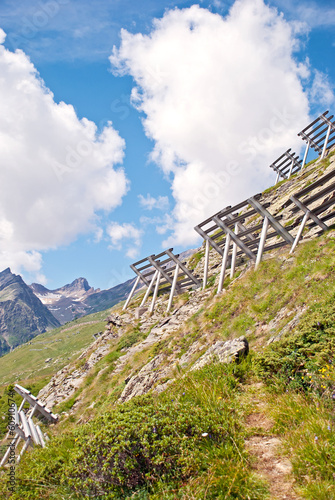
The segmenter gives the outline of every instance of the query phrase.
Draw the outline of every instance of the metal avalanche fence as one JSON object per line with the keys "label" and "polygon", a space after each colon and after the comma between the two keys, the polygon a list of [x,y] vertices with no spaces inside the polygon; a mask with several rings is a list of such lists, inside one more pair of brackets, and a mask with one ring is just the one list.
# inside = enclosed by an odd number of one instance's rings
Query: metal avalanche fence
{"label": "metal avalanche fence", "polygon": [[178,256],[173,253],[173,249],[171,248],[157,255],[151,255],[135,263],[130,266],[137,276],[135,283],[123,307],[123,311],[127,308],[133,296],[140,281],[145,285],[146,291],[141,303],[140,307],[144,306],[152,290],[153,290],[153,295],[149,309],[153,313],[158,293],[165,293],[170,292],[167,311],[171,309],[174,292],[181,293],[191,288],[197,288],[201,286],[201,282],[198,279],[186,266]]}
{"label": "metal avalanche fence", "polygon": [[[153,313],[158,293],[169,293],[167,312],[171,309],[174,294],[192,288],[205,288],[208,280],[210,249],[213,248],[221,257],[222,261],[217,292],[221,293],[227,269],[230,268],[230,278],[234,276],[236,266],[248,259],[254,262],[256,270],[264,253],[286,245],[291,245],[291,254],[298,244],[305,228],[319,227],[321,233],[330,228],[325,222],[335,218],[334,206],[335,202],[335,170],[322,177],[304,189],[291,196],[286,205],[291,210],[292,218],[288,226],[281,223],[282,215],[275,212],[270,203],[263,200],[261,193],[249,198],[234,206],[229,206],[214,214],[197,225],[194,229],[203,239],[205,243],[204,275],[202,281],[178,259],[179,255],[174,255],[171,248],[159,254],[144,258],[130,266],[137,276],[135,283],[123,307],[127,309],[140,281],[145,285],[146,291],[140,305],[142,308],[152,292],[152,298],[149,311]],[[273,162],[270,166],[276,173],[276,185],[282,179],[288,179],[305,167],[310,149],[314,150],[323,159],[331,147],[335,145],[335,117],[326,111],[297,134],[307,143],[303,158],[289,149]]]}
{"label": "metal avalanche fence", "polygon": [[[13,450],[17,451],[22,440],[24,443],[21,449],[17,454],[16,463],[20,462],[22,456],[29,446],[38,446],[45,447],[48,438],[43,433],[39,425],[33,421],[33,417],[43,417],[48,421],[52,423],[57,423],[57,417],[49,410],[29,391],[16,383],[14,389],[23,399],[19,408],[13,402],[13,418],[9,427],[10,429],[7,435],[6,440],[14,434],[13,438],[9,445],[7,450],[0,463],[0,466],[5,466],[9,459],[9,457],[13,452]],[[25,402],[29,402],[29,408],[27,412],[23,409]]]}

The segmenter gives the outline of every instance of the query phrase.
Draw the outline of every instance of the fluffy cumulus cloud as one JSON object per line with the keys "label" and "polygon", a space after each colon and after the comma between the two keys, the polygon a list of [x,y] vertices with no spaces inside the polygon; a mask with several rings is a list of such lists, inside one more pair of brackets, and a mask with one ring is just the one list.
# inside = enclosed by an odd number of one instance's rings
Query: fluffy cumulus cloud
{"label": "fluffy cumulus cloud", "polygon": [[120,204],[127,190],[127,179],[121,166],[124,153],[124,141],[113,128],[111,122],[98,136],[96,125],[86,119],[79,120],[72,106],[62,102],[56,103],[27,56],[21,51],[12,52],[4,47],[5,33],[0,29],[0,249],[0,269],[11,264],[14,271],[38,272],[41,266],[41,251],[70,243],[81,233],[98,231],[97,211],[110,211]]}
{"label": "fluffy cumulus cloud", "polygon": [[268,166],[287,149],[300,150],[302,144],[297,134],[309,121],[308,95],[303,86],[310,78],[309,65],[296,62],[295,53],[299,48],[298,25],[288,23],[278,11],[265,5],[263,0],[237,0],[225,18],[196,6],[181,10],[177,9],[166,12],[163,18],[155,21],[151,33],[144,35],[122,31],[120,48],[115,48],[110,60],[116,73],[132,75],[136,84],[132,93],[133,102],[144,115],[143,125],[146,133],[154,142],[152,157],[171,180],[171,189],[176,203],[173,213],[175,224],[174,232],[163,244],[193,244],[197,237],[192,227],[216,211],[232,203],[236,203],[274,183],[274,173]]}
{"label": "fluffy cumulus cloud", "polygon": [[116,222],[111,222],[107,229],[107,233],[110,239],[110,249],[123,250],[125,246],[125,252],[126,256],[133,259],[133,258],[137,257],[142,241],[142,230],[136,227],[133,223],[128,223],[120,224]]}

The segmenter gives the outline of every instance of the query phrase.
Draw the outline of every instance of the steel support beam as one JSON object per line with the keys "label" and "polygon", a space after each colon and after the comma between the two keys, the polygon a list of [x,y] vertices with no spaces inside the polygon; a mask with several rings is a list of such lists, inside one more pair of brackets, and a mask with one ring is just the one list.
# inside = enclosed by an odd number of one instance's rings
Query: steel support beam
{"label": "steel support beam", "polygon": [[266,240],[267,232],[268,228],[269,220],[266,216],[264,220],[258,250],[257,257],[255,265],[255,269],[257,269],[262,259],[263,252]]}
{"label": "steel support beam", "polygon": [[222,291],[225,274],[227,266],[228,259],[231,239],[230,234],[227,234],[226,239],[224,251],[224,256],[223,256],[221,269],[218,287],[217,293],[219,293]]}
{"label": "steel support beam", "polygon": [[206,241],[205,254],[204,269],[203,286],[203,290],[204,290],[207,284],[208,274],[209,256],[210,247],[210,243],[208,239],[204,241]]}
{"label": "steel support beam", "polygon": [[153,296],[152,301],[149,310],[150,314],[151,313],[154,311],[155,303],[157,298],[159,286],[161,278],[161,274],[159,270],[158,274],[155,287]]}
{"label": "steel support beam", "polygon": [[170,250],[166,250],[166,254],[178,265],[185,275],[187,275],[194,283],[197,287],[200,287],[201,285],[200,281],[194,276],[193,275],[181,261],[177,259],[177,258]]}
{"label": "steel support beam", "polygon": [[174,278],[173,281],[170,293],[167,309],[167,312],[169,312],[171,308],[176,285],[178,279],[179,269],[179,263],[177,263],[175,270]]}
{"label": "steel support beam", "polygon": [[132,289],[122,309],[122,310],[126,310],[133,296],[138,285],[139,281],[141,278],[141,276],[137,276],[137,277],[134,284]]}
{"label": "steel support beam", "polygon": [[311,218],[316,224],[320,226],[322,230],[326,231],[329,229],[327,225],[322,222],[311,210],[298,199],[297,199],[294,195],[290,197],[290,200],[301,210],[305,213],[309,213],[309,218]]}
{"label": "steel support beam", "polygon": [[289,244],[293,244],[294,239],[292,235],[269,213],[259,202],[252,197],[248,199],[249,204],[264,218],[268,218],[268,220],[271,225],[280,236]]}
{"label": "steel support beam", "polygon": [[227,235],[229,234],[231,238],[238,246],[250,259],[255,260],[256,260],[256,256],[255,255],[248,247],[223,221],[216,216],[214,216],[213,219],[219,227],[225,231]]}
{"label": "steel support beam", "polygon": [[156,270],[154,275],[151,281],[150,282],[149,286],[148,286],[144,296],[140,305],[140,307],[144,306],[144,305],[146,301],[149,296],[153,286],[158,274],[158,271]]}

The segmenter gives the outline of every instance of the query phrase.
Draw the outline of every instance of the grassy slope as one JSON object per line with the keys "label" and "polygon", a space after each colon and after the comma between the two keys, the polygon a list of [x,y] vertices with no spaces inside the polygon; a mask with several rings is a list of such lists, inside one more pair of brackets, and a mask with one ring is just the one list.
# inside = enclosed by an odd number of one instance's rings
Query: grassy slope
{"label": "grassy slope", "polygon": [[[141,414],[141,397],[114,410],[114,402],[124,386],[124,379],[133,367],[116,377],[112,377],[114,362],[120,354],[121,339],[112,342],[110,354],[99,362],[87,379],[82,395],[83,401],[77,412],[54,429],[55,439],[47,449],[26,455],[19,474],[17,498],[84,498],[84,494],[106,494],[104,498],[128,498],[136,491],[134,498],[184,498],[251,498],[260,500],[267,497],[263,482],[253,471],[252,458],[246,453],[243,443],[246,436],[244,423],[253,410],[253,402],[248,395],[250,385],[264,379],[263,395],[266,402],[265,413],[275,421],[272,431],[282,438],[284,451],[291,459],[301,498],[335,500],[335,488],[333,480],[335,458],[333,396],[335,389],[334,369],[335,317],[334,303],[335,293],[335,232],[331,231],[323,237],[300,245],[294,257],[287,260],[287,250],[262,263],[256,274],[252,269],[229,286],[229,292],[210,299],[204,309],[192,317],[170,343],[152,348],[135,362],[141,364],[161,350],[172,349],[183,351],[199,337],[220,338],[236,337],[246,332],[252,348],[249,362],[239,367],[211,367],[183,378],[183,373],[176,374],[178,381],[166,392],[143,403],[159,413],[161,405],[167,404],[165,434],[159,437],[159,450],[163,455],[154,475],[150,474],[150,435],[160,420],[152,421],[150,429]],[[191,407],[199,410],[204,426],[193,423],[190,438],[184,427],[174,432],[169,426],[179,421],[181,414],[192,414]],[[264,348],[268,338],[277,334],[295,316],[296,308],[311,307],[303,313],[299,324],[279,342]],[[105,458],[119,473],[119,483],[113,484],[101,469],[100,456],[107,453]],[[139,480],[130,485],[123,479],[125,454],[130,456],[129,466]],[[216,428],[215,438],[203,447],[202,433]],[[284,309],[285,315],[269,330],[262,329]],[[77,425],[86,410],[86,418],[94,418],[87,426]],[[85,446],[87,459],[84,467],[78,458]],[[184,448],[183,439],[192,439],[192,448]],[[171,464],[174,478],[163,466],[165,462]],[[124,429],[131,428],[136,425],[136,434],[128,435]],[[108,455],[110,448],[106,443],[115,444],[114,455]],[[126,333],[136,341],[140,340],[135,331]],[[120,410],[125,420],[123,426],[118,427]],[[259,429],[248,429],[249,437],[259,433]],[[95,408],[86,409],[93,399]],[[233,421],[227,417],[231,410],[234,415]],[[119,457],[119,466],[115,465],[115,457]],[[100,415],[106,414],[103,424]],[[177,450],[184,450],[181,458]]]}
{"label": "grassy slope", "polygon": [[[20,346],[10,353],[0,358],[0,387],[10,383],[29,383],[37,378],[50,378],[53,374],[78,356],[81,351],[93,342],[92,335],[104,329],[105,325],[106,311],[93,314],[68,323],[59,328],[47,332],[39,335],[26,344]],[[52,357],[52,362],[46,364],[45,360]]]}

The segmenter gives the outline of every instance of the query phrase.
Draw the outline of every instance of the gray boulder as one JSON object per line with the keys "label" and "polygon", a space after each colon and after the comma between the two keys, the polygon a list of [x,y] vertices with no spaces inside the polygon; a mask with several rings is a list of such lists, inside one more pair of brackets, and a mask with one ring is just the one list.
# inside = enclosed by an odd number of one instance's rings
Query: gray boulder
{"label": "gray boulder", "polygon": [[236,339],[225,341],[218,341],[213,344],[197,361],[190,370],[196,370],[201,368],[207,364],[214,361],[218,361],[222,363],[230,363],[234,361],[238,361],[242,356],[246,356],[249,351],[249,347],[247,339],[243,336]]}

